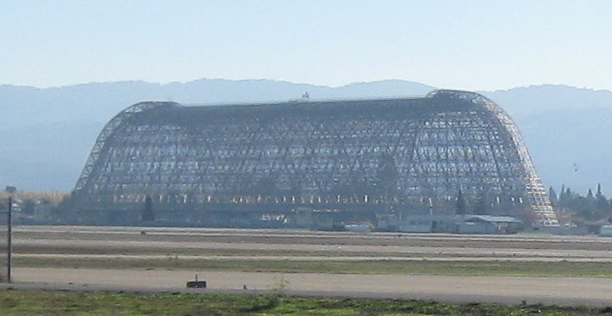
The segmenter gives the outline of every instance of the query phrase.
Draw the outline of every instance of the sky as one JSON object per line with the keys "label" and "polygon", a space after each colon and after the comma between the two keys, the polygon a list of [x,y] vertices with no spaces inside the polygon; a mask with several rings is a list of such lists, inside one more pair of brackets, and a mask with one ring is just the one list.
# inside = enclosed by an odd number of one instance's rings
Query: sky
{"label": "sky", "polygon": [[331,86],[390,79],[415,81],[440,88],[487,91],[542,84],[562,84],[583,88],[612,90],[612,1],[606,0],[402,0],[398,1],[368,0],[337,1],[333,0],[154,0],[1,0],[0,5],[0,84],[34,86],[43,88],[97,82],[140,80],[158,83],[185,82],[203,78],[214,79],[268,79]]}

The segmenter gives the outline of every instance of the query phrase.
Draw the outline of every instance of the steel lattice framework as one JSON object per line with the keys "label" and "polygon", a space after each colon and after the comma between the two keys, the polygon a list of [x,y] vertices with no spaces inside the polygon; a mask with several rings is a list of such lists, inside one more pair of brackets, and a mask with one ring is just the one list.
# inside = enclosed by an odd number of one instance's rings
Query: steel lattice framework
{"label": "steel lattice framework", "polygon": [[67,205],[85,221],[119,215],[128,222],[137,222],[147,197],[153,201],[159,221],[207,225],[223,218],[239,225],[244,218],[259,219],[283,217],[301,207],[348,214],[378,214],[402,211],[452,213],[459,191],[471,202],[486,199],[488,213],[530,217],[536,225],[554,225],[558,224],[546,192],[536,172],[517,127],[501,108],[488,99],[476,93],[446,90],[437,90],[422,98],[314,102],[303,100],[283,103],[205,106],[184,106],[171,102],[144,102],[133,105],[115,116],[100,133]]}

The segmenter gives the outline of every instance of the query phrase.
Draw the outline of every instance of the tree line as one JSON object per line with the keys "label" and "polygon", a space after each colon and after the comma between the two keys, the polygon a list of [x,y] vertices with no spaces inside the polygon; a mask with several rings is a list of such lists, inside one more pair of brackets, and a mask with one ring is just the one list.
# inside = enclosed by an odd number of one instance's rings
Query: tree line
{"label": "tree line", "polygon": [[608,200],[602,192],[600,183],[598,184],[595,194],[590,188],[585,197],[567,187],[563,186],[558,194],[553,187],[549,187],[549,196],[554,207],[563,215],[565,215],[575,223],[594,222],[607,221],[612,223],[612,199]]}

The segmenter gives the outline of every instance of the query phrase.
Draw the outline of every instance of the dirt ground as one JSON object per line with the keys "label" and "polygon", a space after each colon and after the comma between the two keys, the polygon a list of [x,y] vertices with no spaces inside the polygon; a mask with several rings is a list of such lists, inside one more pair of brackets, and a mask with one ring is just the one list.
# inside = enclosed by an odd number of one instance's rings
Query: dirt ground
{"label": "dirt ground", "polygon": [[[350,259],[353,252],[356,258],[394,254],[400,259],[423,258],[457,258],[477,260],[496,258],[500,260],[541,260],[612,261],[612,240],[591,236],[564,237],[554,236],[486,236],[418,235],[329,233],[299,231],[139,228],[22,226],[15,229],[15,248],[20,250],[14,256],[33,256],[92,255],[105,249],[109,253],[139,249],[139,254],[145,256],[158,250],[169,251],[188,248],[203,251],[210,249],[259,250],[263,256],[269,256],[266,251],[275,250],[298,251],[319,253],[313,260],[335,260],[334,254]],[[535,303],[570,305],[612,305],[612,280],[604,278],[466,276],[324,274],[320,273],[286,273],[198,271],[180,270],[99,269],[15,266],[13,270],[14,284],[2,287],[25,288],[31,287],[52,289],[125,291],[140,292],[205,292],[257,293],[280,292],[290,295],[301,295],[380,298],[384,297],[426,299],[460,302],[492,302],[508,304]],[[207,280],[207,290],[185,290],[185,282],[195,280],[196,274],[199,280]],[[245,261],[258,256],[242,256]]]}

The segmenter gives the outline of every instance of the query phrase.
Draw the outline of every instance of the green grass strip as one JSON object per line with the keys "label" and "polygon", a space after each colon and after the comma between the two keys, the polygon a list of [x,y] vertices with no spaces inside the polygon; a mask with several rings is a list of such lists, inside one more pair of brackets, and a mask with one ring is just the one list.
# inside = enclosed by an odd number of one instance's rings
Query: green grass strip
{"label": "green grass strip", "polygon": [[260,296],[246,295],[225,295],[159,294],[152,295],[54,292],[50,291],[0,291],[0,315],[11,316],[20,315],[186,315],[327,315],[331,316],[342,315],[414,315],[459,315],[484,316],[507,315],[534,315],[547,316],[600,315],[608,312],[608,308],[568,307],[534,305],[506,306],[490,304],[452,304],[404,299],[343,299],[286,297],[274,294]]}
{"label": "green grass strip", "polygon": [[415,261],[391,260],[364,260],[328,261],[272,260],[210,259],[190,259],[179,257],[169,256],[168,258],[154,259],[102,258],[19,258],[13,261],[15,267],[79,268],[146,269],[165,269],[176,270],[187,269],[227,271],[260,272],[305,273],[360,274],[414,274],[437,275],[492,276],[530,276],[587,277],[608,278],[612,277],[612,265],[608,263],[557,261],[553,262],[537,261],[448,261],[421,260]]}

